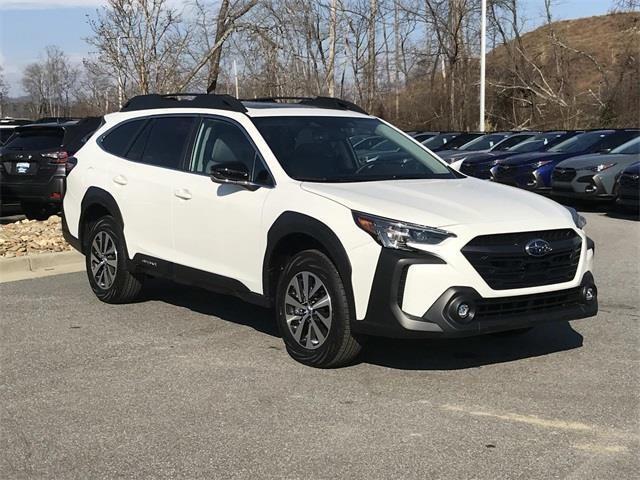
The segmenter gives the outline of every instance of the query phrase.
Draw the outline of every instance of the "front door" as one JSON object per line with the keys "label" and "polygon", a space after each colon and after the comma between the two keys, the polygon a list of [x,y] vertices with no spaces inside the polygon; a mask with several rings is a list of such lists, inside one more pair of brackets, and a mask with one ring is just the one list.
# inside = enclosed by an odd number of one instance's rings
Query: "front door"
{"label": "front door", "polygon": [[[265,200],[272,190],[272,181],[263,161],[245,131],[237,124],[223,119],[206,117],[202,120],[195,138],[196,144],[185,172],[177,174],[173,201],[175,262],[183,265],[237,280],[254,292],[262,292],[262,264],[266,243],[267,233],[262,223],[262,213]],[[214,183],[209,176],[212,167],[217,164],[243,162],[251,173],[252,180],[265,186],[252,191],[236,185]]]}

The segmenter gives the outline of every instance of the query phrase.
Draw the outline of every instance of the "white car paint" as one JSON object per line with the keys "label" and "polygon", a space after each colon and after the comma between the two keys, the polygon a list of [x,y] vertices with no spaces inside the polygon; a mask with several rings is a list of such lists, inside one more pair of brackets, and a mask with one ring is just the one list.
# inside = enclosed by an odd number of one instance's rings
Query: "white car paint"
{"label": "white car paint", "polygon": [[[585,272],[592,270],[592,251],[587,249],[585,233],[576,227],[569,212],[559,204],[532,193],[467,177],[447,180],[403,180],[339,184],[302,182],[289,178],[252,121],[252,117],[283,116],[309,116],[371,118],[366,115],[349,111],[303,108],[271,108],[249,109],[247,114],[223,110],[191,108],[173,108],[105,115],[105,123],[76,155],[78,162],[68,180],[64,204],[64,211],[70,233],[78,238],[82,199],[91,185],[101,188],[113,194],[123,215],[124,231],[129,257],[141,253],[238,280],[255,293],[263,294],[262,266],[269,228],[284,211],[300,212],[322,222],[338,237],[349,257],[357,320],[365,318],[378,256],[382,247],[354,223],[352,210],[427,226],[445,228],[457,236],[439,244],[419,247],[446,261],[445,265],[414,265],[409,268],[402,304],[403,310],[412,315],[421,316],[445,290],[452,286],[470,286],[486,298],[541,293],[578,286]],[[206,176],[135,163],[107,153],[96,143],[103,133],[125,120],[151,115],[210,114],[234,120],[244,128],[257,147],[273,177],[276,186],[250,191],[236,186],[215,184]],[[574,228],[583,239],[582,257],[574,279],[566,283],[510,290],[497,291],[490,288],[459,250],[477,235],[555,229]],[[424,329],[424,322],[415,322],[407,328]],[[191,199],[177,194],[187,191]]]}

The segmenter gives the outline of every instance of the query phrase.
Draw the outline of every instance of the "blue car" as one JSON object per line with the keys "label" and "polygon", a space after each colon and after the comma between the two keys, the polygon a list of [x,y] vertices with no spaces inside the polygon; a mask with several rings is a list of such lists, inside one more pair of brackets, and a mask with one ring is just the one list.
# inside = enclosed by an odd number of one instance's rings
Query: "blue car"
{"label": "blue car", "polygon": [[513,156],[498,161],[496,165],[491,168],[491,179],[497,182],[543,193],[550,191],[551,187],[551,175],[556,165],[567,158],[590,153],[605,153],[631,139],[640,135],[640,131],[636,129],[617,129],[588,131],[572,137],[557,144],[546,151],[526,153]]}
{"label": "blue car", "polygon": [[483,179],[491,179],[491,174],[490,169],[496,165],[498,161],[519,154],[533,152],[545,151],[563,141],[582,132],[574,131],[554,131],[536,134],[524,141],[511,146],[505,150],[494,150],[484,153],[479,153],[467,156],[461,163],[459,167],[459,171],[467,175]]}

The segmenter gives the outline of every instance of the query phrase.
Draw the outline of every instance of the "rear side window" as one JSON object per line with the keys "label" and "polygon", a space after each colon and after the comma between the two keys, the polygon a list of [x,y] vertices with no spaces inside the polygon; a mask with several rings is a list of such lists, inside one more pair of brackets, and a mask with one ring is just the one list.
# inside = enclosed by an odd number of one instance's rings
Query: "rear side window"
{"label": "rear side window", "polygon": [[62,144],[65,131],[61,128],[32,128],[34,129],[17,130],[5,145],[7,148],[25,150],[43,150],[59,148]]}
{"label": "rear side window", "polygon": [[101,139],[101,145],[107,152],[117,156],[123,157],[129,146],[139,131],[146,121],[146,119],[141,119],[128,122],[118,126]]}
{"label": "rear side window", "polygon": [[189,143],[190,138],[196,119],[193,117],[160,117],[152,120],[151,127],[140,162],[151,165],[167,168],[179,169],[186,149]]}

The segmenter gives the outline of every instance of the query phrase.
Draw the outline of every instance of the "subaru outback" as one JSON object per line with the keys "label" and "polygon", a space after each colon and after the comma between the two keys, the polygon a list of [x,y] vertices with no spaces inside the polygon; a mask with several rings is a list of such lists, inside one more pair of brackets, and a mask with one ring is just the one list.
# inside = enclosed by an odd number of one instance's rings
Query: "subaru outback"
{"label": "subaru outback", "polygon": [[[68,241],[85,255],[89,283],[98,299],[108,303],[132,302],[148,277],[161,277],[235,296],[274,309],[276,322],[289,354],[296,360],[315,367],[337,367],[353,361],[368,335],[403,338],[468,336],[503,331],[521,331],[544,322],[563,321],[593,316],[597,311],[597,292],[592,273],[594,244],[584,233],[585,218],[553,201],[509,186],[493,184],[458,174],[418,141],[345,100],[321,97],[284,103],[275,100],[243,101],[224,95],[167,96],[149,95],[132,98],[120,111],[105,116],[105,122],[69,162],[62,228]],[[374,156],[359,155],[352,142],[378,136],[395,146]]]}

